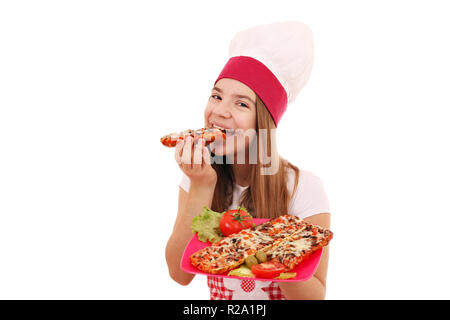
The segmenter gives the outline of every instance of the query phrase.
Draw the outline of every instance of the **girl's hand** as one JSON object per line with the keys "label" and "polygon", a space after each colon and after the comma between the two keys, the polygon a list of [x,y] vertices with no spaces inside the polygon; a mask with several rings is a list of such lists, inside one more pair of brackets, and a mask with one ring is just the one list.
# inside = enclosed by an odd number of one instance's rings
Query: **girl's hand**
{"label": "girl's hand", "polygon": [[217,175],[211,164],[211,159],[209,151],[205,145],[205,139],[200,139],[195,142],[192,137],[187,137],[185,140],[181,140],[177,142],[175,153],[175,158],[181,170],[190,178],[191,186],[207,187],[214,188],[217,181]]}

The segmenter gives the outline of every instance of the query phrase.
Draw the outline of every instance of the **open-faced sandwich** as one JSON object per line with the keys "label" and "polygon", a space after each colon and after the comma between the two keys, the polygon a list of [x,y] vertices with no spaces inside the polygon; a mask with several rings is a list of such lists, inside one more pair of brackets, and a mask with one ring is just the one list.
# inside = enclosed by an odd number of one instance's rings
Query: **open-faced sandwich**
{"label": "open-faced sandwich", "polygon": [[167,147],[176,147],[177,141],[181,140],[185,140],[188,136],[192,137],[194,141],[201,138],[205,140],[205,145],[208,145],[218,139],[226,139],[227,130],[219,127],[213,127],[209,128],[202,128],[197,130],[193,130],[189,129],[178,133],[173,133],[163,136],[160,140],[163,145]]}
{"label": "open-faced sandwich", "polygon": [[212,274],[225,274],[243,276],[252,276],[263,278],[276,278],[287,273],[317,250],[327,245],[334,235],[329,229],[308,223],[299,217],[290,215],[283,215],[259,225],[243,228],[238,232],[229,235],[196,252],[190,256],[191,264],[200,270]]}

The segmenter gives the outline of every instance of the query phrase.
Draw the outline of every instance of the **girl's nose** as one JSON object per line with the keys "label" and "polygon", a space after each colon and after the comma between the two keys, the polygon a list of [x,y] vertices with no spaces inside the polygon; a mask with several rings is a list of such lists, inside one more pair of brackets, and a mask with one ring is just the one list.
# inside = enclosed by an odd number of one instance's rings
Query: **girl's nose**
{"label": "girl's nose", "polygon": [[218,104],[217,104],[212,111],[216,116],[224,118],[231,118],[231,106],[226,102],[222,102]]}

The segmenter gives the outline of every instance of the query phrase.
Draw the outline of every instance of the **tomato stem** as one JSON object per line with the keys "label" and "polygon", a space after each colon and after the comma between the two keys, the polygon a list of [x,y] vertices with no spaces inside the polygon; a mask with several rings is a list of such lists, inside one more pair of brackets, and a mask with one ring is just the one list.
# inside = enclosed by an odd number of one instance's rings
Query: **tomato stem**
{"label": "tomato stem", "polygon": [[[246,210],[241,208],[239,205],[237,208],[238,211],[235,213],[233,213],[234,220],[238,221],[243,227],[245,227],[244,226],[242,222],[243,220],[244,222],[250,220],[251,218]],[[247,215],[242,215],[241,213],[241,209],[242,211]]]}

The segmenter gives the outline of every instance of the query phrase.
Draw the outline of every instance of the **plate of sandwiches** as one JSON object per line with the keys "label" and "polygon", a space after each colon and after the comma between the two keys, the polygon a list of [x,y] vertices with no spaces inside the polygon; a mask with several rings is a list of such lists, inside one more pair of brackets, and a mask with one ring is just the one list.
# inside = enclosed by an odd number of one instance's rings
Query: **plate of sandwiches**
{"label": "plate of sandwiches", "polygon": [[[313,276],[320,262],[323,249],[333,237],[333,233],[328,229],[307,222],[297,216],[289,215],[283,215],[273,219],[253,219],[254,226],[228,236],[214,243],[199,241],[197,233],[194,235],[186,247],[181,262],[181,267],[185,272],[216,277],[244,279],[250,279],[262,281],[291,282],[305,281]],[[273,272],[276,265],[279,272]]]}

